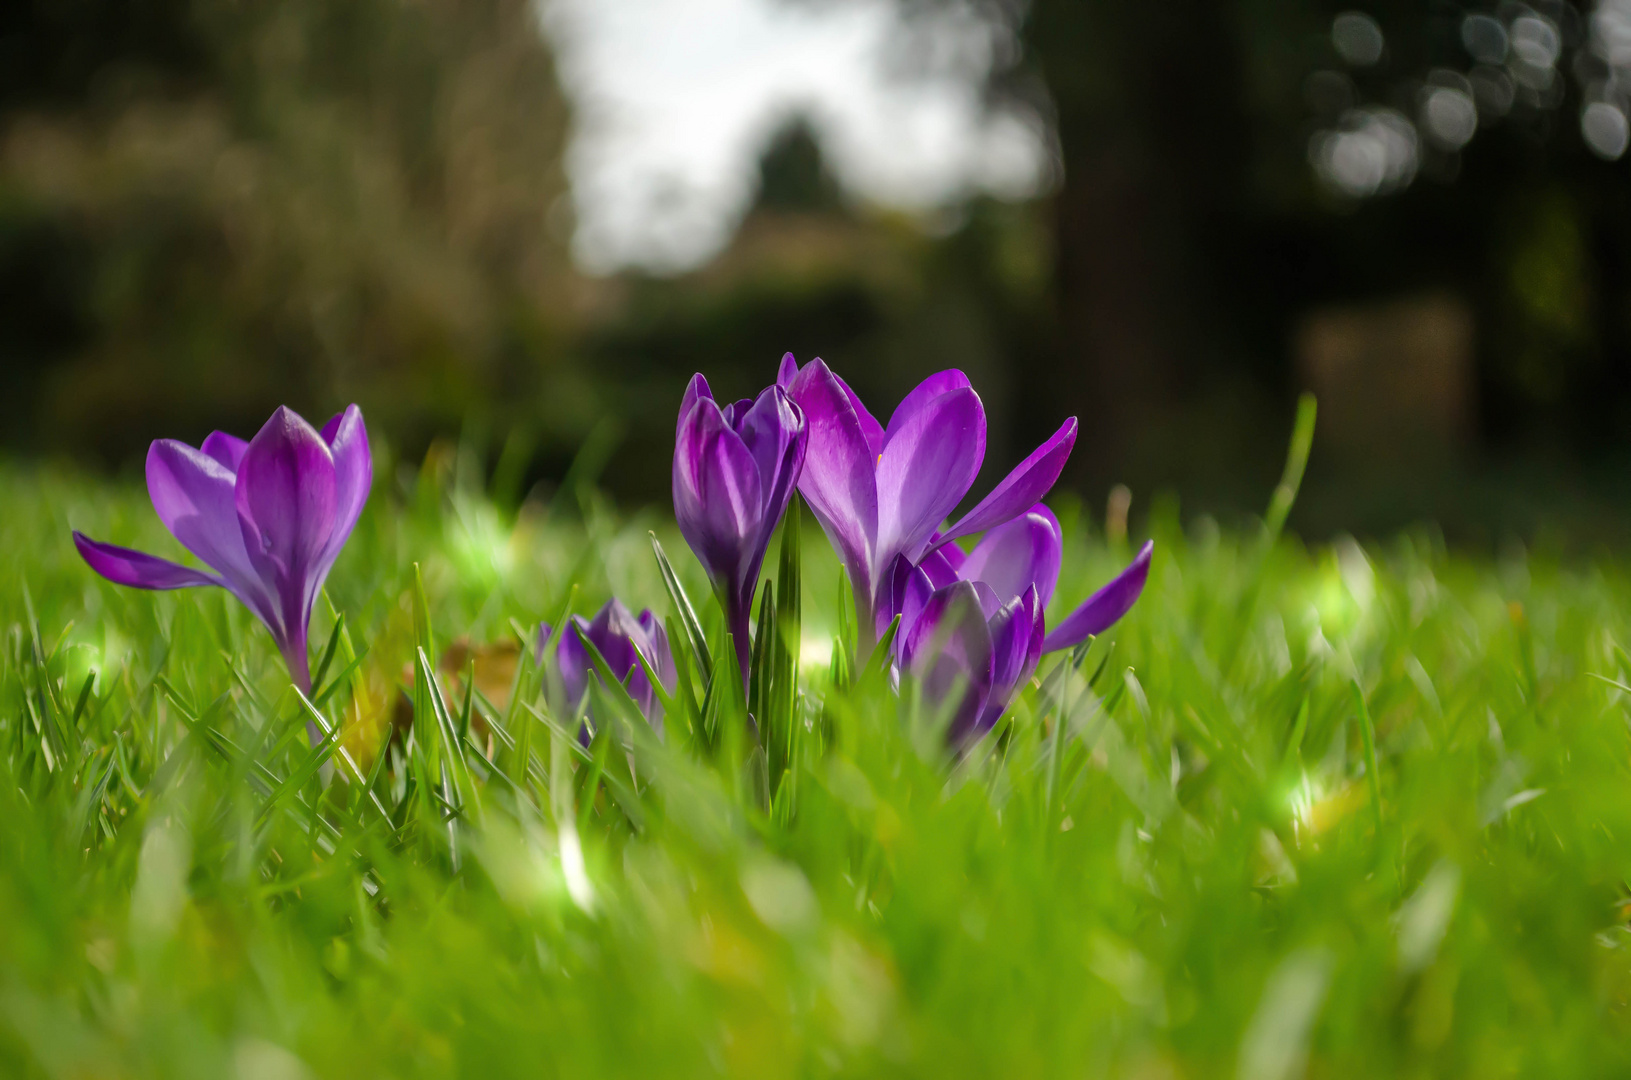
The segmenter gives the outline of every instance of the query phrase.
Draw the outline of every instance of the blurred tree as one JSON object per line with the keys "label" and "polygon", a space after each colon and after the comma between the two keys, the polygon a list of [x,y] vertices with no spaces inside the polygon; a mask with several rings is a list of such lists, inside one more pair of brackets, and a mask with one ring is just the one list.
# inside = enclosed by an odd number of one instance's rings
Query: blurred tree
{"label": "blurred tree", "polygon": [[751,211],[823,213],[841,210],[843,205],[841,187],[828,167],[818,135],[811,121],[801,114],[794,114],[775,129],[762,152],[758,165],[758,185]]}
{"label": "blurred tree", "polygon": [[0,52],[20,62],[0,67],[0,273],[34,279],[26,301],[7,295],[0,379],[32,407],[6,419],[10,440],[82,445],[120,457],[157,432],[198,435],[217,425],[251,431],[280,400],[317,411],[361,398],[380,427],[414,443],[482,413],[505,419],[535,411],[576,437],[584,425],[562,357],[575,303],[561,160],[570,117],[529,0],[77,0],[25,0],[0,18]]}
{"label": "blurred tree", "polygon": [[[1023,355],[1025,384],[1054,386],[1086,420],[1075,480],[1098,486],[1117,478],[1143,485],[1193,480],[1208,460],[1273,462],[1264,434],[1295,388],[1291,332],[1310,309],[1410,297],[1449,296],[1475,316],[1477,431],[1491,448],[1555,440],[1577,452],[1631,447],[1631,292],[1625,277],[1631,243],[1617,159],[1631,136],[1631,6],[1621,0],[1415,3],[1408,0],[1168,0],[1150,5],[1100,0],[899,0],[912,33],[899,38],[903,56],[955,53],[920,45],[922,38],[985,27],[988,82],[995,105],[1028,112],[1054,136],[1060,169],[1050,201],[1054,223],[1056,334],[1052,348]],[[1017,419],[1032,435],[1046,427],[1058,398],[1019,397]]]}

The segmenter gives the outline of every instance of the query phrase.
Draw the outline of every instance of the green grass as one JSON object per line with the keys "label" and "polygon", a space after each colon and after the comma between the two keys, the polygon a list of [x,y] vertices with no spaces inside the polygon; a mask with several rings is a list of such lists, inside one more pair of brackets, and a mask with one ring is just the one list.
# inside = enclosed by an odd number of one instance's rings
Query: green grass
{"label": "green grass", "polygon": [[[836,687],[823,648],[840,629],[838,571],[814,527],[803,528],[801,588],[776,587],[782,619],[767,621],[763,664],[783,672],[759,700],[763,753],[729,693],[677,706],[661,743],[600,698],[606,733],[583,755],[544,705],[530,664],[509,677],[501,650],[523,627],[618,596],[671,614],[647,531],[655,528],[710,627],[701,574],[664,517],[618,518],[594,500],[501,514],[444,459],[417,472],[387,469],[327,591],[345,626],[320,685],[350,759],[323,768],[304,740],[305,716],[264,631],[222,591],[146,594],[101,583],[74,555],[67,530],[176,554],[139,490],[42,470],[0,468],[0,822],[0,1074],[55,1077],[786,1076],[1619,1076],[1631,1069],[1626,877],[1631,873],[1631,696],[1631,579],[1625,568],[1460,558],[1423,531],[1375,546],[1313,547],[1155,512],[1156,561],[1144,600],[1063,685],[1052,657],[1002,733],[959,762],[940,753],[930,711],[860,670]],[[1066,504],[1067,559],[1059,604],[1080,599],[1129,554]],[[375,773],[380,733],[395,719],[413,737]],[[312,634],[320,658],[335,627],[326,605]]]}

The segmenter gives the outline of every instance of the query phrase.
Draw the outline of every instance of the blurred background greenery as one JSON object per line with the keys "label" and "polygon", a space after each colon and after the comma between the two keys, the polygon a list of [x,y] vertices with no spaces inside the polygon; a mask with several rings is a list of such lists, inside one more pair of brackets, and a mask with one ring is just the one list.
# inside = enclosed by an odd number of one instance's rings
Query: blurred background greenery
{"label": "blurred background greenery", "polygon": [[[567,94],[547,11],[525,0],[19,0],[0,11],[0,438],[8,451],[131,468],[153,436],[251,430],[281,401],[317,416],[353,400],[407,461],[441,438],[461,437],[527,484],[556,485],[575,461],[630,504],[666,498],[673,407],[689,374],[704,369],[721,395],[748,394],[768,381],[782,351],[827,358],[882,412],[925,372],[957,365],[980,386],[992,423],[991,471],[1004,470],[1070,413],[1084,421],[1068,483],[1095,504],[1112,484],[1177,493],[1186,509],[1227,515],[1256,505],[1278,470],[1295,394],[1311,388],[1321,397],[1321,436],[1295,524],[1308,533],[1383,530],[1426,517],[1468,543],[1539,537],[1586,545],[1631,541],[1631,209],[1624,194],[1631,9],[1621,0],[1337,4],[1313,0],[886,0],[898,21],[885,57],[898,80],[931,82],[973,32],[985,105],[1030,127],[1048,154],[1033,194],[1007,200],[973,190],[906,211],[882,205],[847,186],[819,118],[791,105],[760,145],[751,194],[725,246],[693,267],[588,272],[574,256],[573,140],[599,119]],[[821,11],[870,0],[762,0]]]}

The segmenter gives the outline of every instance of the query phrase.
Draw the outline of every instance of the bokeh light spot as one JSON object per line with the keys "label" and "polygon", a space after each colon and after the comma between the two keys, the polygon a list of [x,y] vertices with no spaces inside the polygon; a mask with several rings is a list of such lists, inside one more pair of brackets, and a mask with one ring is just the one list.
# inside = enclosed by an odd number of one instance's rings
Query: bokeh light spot
{"label": "bokeh light spot", "polygon": [[1505,27],[1499,20],[1485,14],[1470,14],[1463,20],[1461,28],[1461,40],[1469,55],[1478,62],[1484,64],[1500,64],[1505,61],[1508,49],[1508,37]]}
{"label": "bokeh light spot", "polygon": [[1433,144],[1444,150],[1457,151],[1467,144],[1477,130],[1478,110],[1472,94],[1457,88],[1440,86],[1428,88],[1423,94],[1421,105],[1421,122]]}
{"label": "bokeh light spot", "polygon": [[1590,103],[1582,110],[1580,121],[1581,135],[1587,146],[1598,156],[1606,160],[1618,160],[1626,151],[1631,132],[1625,113],[1615,104],[1599,101]]}
{"label": "bokeh light spot", "polygon": [[1549,69],[1555,65],[1561,52],[1561,37],[1555,24],[1550,20],[1538,15],[1526,15],[1513,20],[1510,37],[1511,50],[1517,59],[1530,66]]}
{"label": "bokeh light spot", "polygon": [[1333,45],[1346,63],[1356,67],[1366,67],[1374,65],[1381,59],[1386,43],[1382,30],[1374,18],[1362,12],[1350,11],[1338,15],[1333,21],[1331,34]]}

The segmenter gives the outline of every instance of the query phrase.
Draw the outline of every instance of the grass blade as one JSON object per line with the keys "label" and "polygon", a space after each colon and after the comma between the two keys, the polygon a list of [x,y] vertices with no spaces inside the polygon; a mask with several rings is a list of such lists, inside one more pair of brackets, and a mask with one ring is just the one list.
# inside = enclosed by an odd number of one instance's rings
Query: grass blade
{"label": "grass blade", "polygon": [[695,657],[704,680],[712,679],[713,662],[706,638],[695,610],[656,535],[653,531],[650,538],[664,586],[668,593],[675,612],[685,630],[686,638]]}

